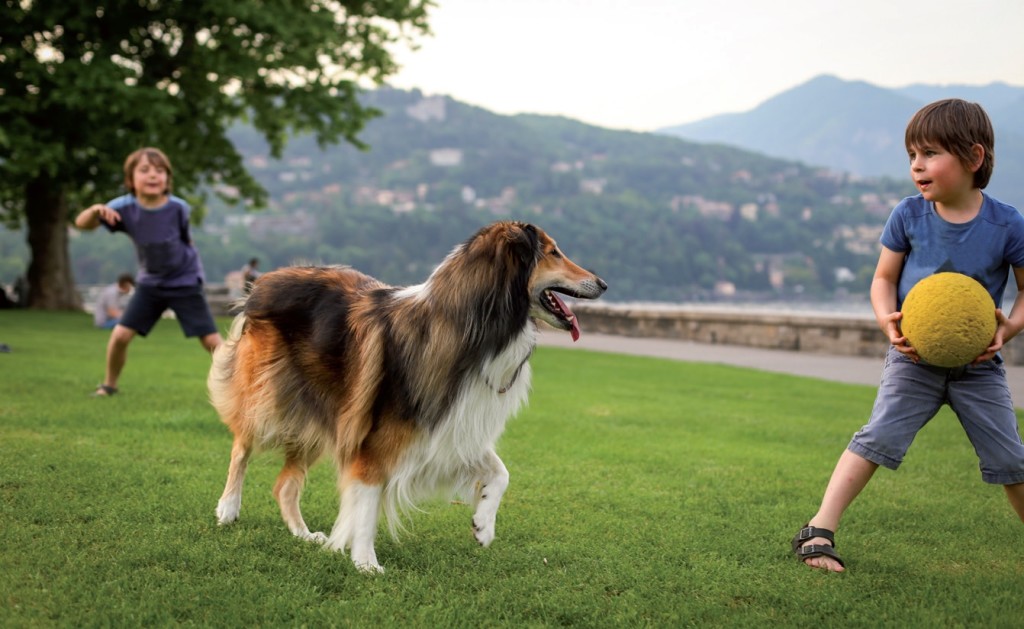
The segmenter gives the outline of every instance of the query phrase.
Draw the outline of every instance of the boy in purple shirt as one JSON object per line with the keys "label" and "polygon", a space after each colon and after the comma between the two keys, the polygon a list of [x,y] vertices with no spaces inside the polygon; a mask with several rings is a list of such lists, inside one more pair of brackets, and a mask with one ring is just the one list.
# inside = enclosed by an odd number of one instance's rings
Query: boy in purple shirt
{"label": "boy in purple shirt", "polygon": [[203,269],[199,255],[191,240],[188,220],[190,208],[185,201],[170,194],[172,173],[170,162],[163,152],[155,148],[142,148],[129,155],[124,164],[125,184],[130,192],[105,204],[96,204],[81,212],[75,219],[76,228],[90,231],[102,225],[110,232],[125,232],[135,245],[139,266],[136,290],[119,322],[113,329],[107,348],[105,379],[93,395],[109,396],[118,392],[117,384],[126,361],[128,345],[138,333],[145,337],[167,308],[173,310],[186,337],[199,337],[202,346],[212,353],[222,340],[205,297]]}

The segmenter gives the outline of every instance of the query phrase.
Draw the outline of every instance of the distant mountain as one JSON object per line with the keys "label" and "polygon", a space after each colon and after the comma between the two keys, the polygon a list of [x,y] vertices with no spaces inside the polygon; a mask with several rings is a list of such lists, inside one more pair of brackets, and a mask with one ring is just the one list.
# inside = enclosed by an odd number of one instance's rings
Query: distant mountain
{"label": "distant mountain", "polygon": [[926,103],[947,98],[960,98],[971,101],[981,103],[991,115],[994,111],[1003,109],[1024,97],[1024,88],[1012,86],[1002,82],[997,82],[982,86],[914,84],[893,90],[920,102]]}
{"label": "distant mountain", "polygon": [[[1003,147],[1009,144],[1011,153],[1019,148],[1024,137],[1024,87],[1018,87],[999,82],[981,86],[946,85],[940,86],[916,84],[897,89],[896,91],[912,98],[919,103],[923,104],[946,98],[961,98],[982,104],[991,118],[996,129],[997,157],[1002,157]],[[1003,136],[1008,134],[1010,139],[1006,140]]]}
{"label": "distant mountain", "polygon": [[942,98],[957,97],[981,103],[988,112],[996,129],[996,169],[988,192],[1023,209],[1024,206],[1024,129],[1024,88],[997,82],[987,86],[937,86],[917,84],[897,89],[882,88],[862,81],[846,81],[825,74],[772,98],[748,112],[716,116],[692,123],[664,128],[658,132],[695,141],[719,143],[863,176],[907,177],[908,170],[903,138],[906,121],[923,105]]}
{"label": "distant mountain", "polygon": [[997,150],[1002,142],[1002,138],[998,137],[999,131],[1007,131],[1015,135],[1019,143],[1024,136],[1024,95],[1022,95],[1015,100],[1005,105],[1000,108],[990,112],[997,134]]}

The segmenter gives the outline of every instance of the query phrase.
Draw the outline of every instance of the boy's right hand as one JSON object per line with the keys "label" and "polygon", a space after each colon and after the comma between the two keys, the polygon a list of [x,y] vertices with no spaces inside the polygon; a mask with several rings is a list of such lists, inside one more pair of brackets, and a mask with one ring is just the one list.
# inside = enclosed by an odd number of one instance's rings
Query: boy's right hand
{"label": "boy's right hand", "polygon": [[121,219],[120,214],[111,208],[103,204],[94,204],[89,209],[99,221],[109,224],[114,224],[120,222]]}
{"label": "boy's right hand", "polygon": [[898,323],[902,316],[902,312],[898,311],[885,316],[883,330],[889,338],[891,344],[900,352],[916,363],[921,359],[914,348],[910,346],[905,336],[903,336]]}

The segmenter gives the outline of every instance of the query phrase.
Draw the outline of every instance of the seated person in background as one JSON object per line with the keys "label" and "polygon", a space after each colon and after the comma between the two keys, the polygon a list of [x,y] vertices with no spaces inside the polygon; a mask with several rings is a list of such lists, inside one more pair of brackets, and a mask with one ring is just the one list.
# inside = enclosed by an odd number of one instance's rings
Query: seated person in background
{"label": "seated person in background", "polygon": [[124,308],[124,299],[136,284],[132,275],[126,273],[119,276],[117,281],[104,288],[100,294],[94,309],[94,323],[97,328],[112,329],[120,321]]}

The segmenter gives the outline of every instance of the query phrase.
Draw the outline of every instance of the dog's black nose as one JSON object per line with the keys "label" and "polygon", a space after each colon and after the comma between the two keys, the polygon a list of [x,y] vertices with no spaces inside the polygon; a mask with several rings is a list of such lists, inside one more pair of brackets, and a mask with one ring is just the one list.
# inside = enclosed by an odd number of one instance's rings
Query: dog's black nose
{"label": "dog's black nose", "polygon": [[597,280],[598,286],[602,289],[600,290],[605,291],[608,287],[607,283],[602,279],[599,277],[595,276]]}

